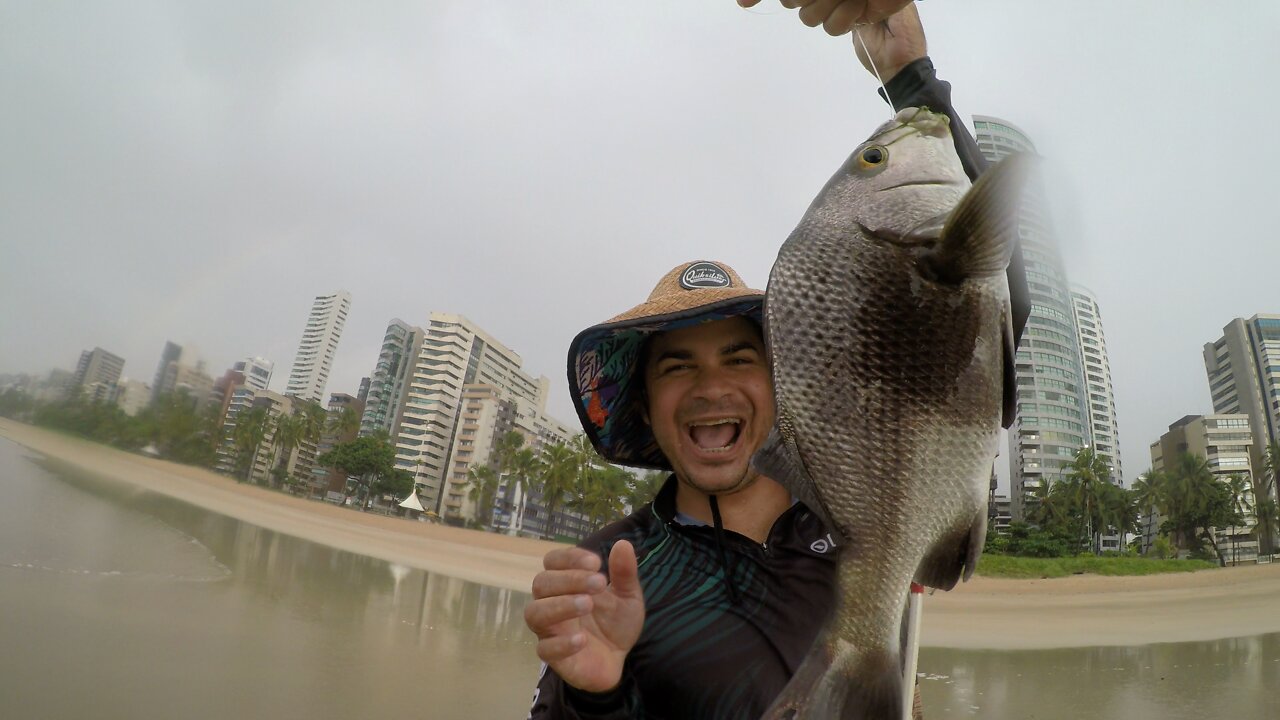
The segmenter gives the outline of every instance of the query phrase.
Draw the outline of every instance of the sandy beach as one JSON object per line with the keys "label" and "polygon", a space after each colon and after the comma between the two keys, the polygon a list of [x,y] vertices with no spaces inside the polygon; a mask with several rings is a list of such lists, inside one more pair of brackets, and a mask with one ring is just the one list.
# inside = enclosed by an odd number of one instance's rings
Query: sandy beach
{"label": "sandy beach", "polygon": [[[934,647],[1009,649],[1136,645],[1161,642],[1205,640],[1280,632],[1280,564],[1139,577],[1078,576],[1043,580],[1013,580],[976,578],[953,591],[926,595],[922,643]],[[141,456],[0,418],[0,435],[60,463],[101,478],[158,493],[265,528],[329,546],[475,582],[524,591],[541,565],[541,556],[557,544],[369,514],[243,484],[209,471]]]}

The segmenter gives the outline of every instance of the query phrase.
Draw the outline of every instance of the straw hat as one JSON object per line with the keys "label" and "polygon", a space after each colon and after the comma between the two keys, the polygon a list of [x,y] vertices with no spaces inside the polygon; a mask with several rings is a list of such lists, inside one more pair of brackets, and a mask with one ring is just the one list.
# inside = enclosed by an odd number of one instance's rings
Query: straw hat
{"label": "straw hat", "polygon": [[763,291],[748,288],[735,271],[721,262],[697,261],[679,265],[663,276],[646,301],[625,312],[577,334],[568,351],[568,382],[572,399],[585,433],[602,457],[617,464],[667,470],[671,469],[643,416],[642,373],[640,351],[646,339],[654,334],[742,315],[762,324]]}

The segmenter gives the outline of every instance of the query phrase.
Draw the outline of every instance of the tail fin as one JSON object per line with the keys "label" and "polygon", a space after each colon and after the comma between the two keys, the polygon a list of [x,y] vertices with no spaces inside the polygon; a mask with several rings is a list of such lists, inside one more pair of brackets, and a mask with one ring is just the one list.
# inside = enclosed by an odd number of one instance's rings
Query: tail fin
{"label": "tail fin", "polygon": [[791,680],[761,720],[899,720],[902,716],[902,667],[897,654],[879,649],[859,655],[851,645],[843,640],[824,641],[819,639]]}

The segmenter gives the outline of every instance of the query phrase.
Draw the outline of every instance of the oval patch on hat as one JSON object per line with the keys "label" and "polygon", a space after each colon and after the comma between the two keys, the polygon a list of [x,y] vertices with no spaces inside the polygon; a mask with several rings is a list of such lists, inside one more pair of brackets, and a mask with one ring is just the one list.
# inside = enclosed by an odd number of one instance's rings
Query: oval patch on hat
{"label": "oval patch on hat", "polygon": [[687,290],[714,288],[726,288],[731,286],[731,280],[728,273],[715,264],[708,262],[697,262],[686,269],[680,278],[680,286]]}

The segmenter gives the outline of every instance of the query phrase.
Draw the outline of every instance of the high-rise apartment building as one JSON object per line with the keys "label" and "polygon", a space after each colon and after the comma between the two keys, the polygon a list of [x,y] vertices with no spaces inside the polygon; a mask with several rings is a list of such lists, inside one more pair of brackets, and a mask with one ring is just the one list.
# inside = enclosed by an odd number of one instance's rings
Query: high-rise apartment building
{"label": "high-rise apartment building", "polygon": [[83,351],[79,359],[73,382],[91,399],[102,402],[108,402],[113,398],[116,386],[121,377],[124,365],[124,359],[99,347],[95,347],[92,351]]}
{"label": "high-rise apartment building", "polygon": [[[280,454],[280,449],[275,446],[276,420],[282,416],[294,414],[298,408],[295,399],[267,390],[261,390],[246,384],[242,384],[234,388],[223,423],[223,443],[218,452],[217,469],[221,472],[252,482],[266,484],[272,480],[272,469],[278,466],[283,468],[287,474],[294,472],[299,460],[300,447],[294,447],[286,458]],[[246,450],[237,447],[235,428],[246,414],[255,409],[265,410],[266,418],[260,442],[255,446]],[[309,468],[299,472],[310,473]],[[247,453],[241,458],[241,452]]]}
{"label": "high-rise apartment building", "polygon": [[150,403],[151,393],[151,388],[142,381],[124,378],[117,383],[115,397],[115,402],[127,416],[135,416]]}
{"label": "high-rise apartment building", "polygon": [[211,399],[214,388],[214,380],[202,370],[203,366],[196,368],[177,362],[170,362],[161,377],[162,394],[172,393],[185,394],[197,409],[203,408]]}
{"label": "high-rise apartment building", "polygon": [[[1076,453],[1089,442],[1085,416],[1086,396],[1072,297],[1049,219],[1043,189],[1034,179],[1025,191],[1019,217],[1019,234],[1025,264],[1031,310],[1016,357],[1017,413],[1009,434],[1009,452],[1012,514],[1015,519],[1024,519],[1039,488],[1063,477]],[[983,155],[994,163],[1016,152],[1035,153],[1034,143],[1020,130],[1003,119],[974,115],[975,138]]]}
{"label": "high-rise apartment building", "polygon": [[195,403],[197,408],[202,407],[209,401],[214,385],[214,379],[206,374],[204,362],[200,359],[198,351],[191,347],[185,347],[168,340],[165,345],[152,388],[152,403],[164,395],[175,393],[186,393]]}
{"label": "high-rise apartment building", "polygon": [[259,390],[268,390],[274,367],[273,361],[258,357],[250,357],[233,364],[232,370],[243,374],[245,383]]}
{"label": "high-rise apartment building", "polygon": [[[471,384],[463,387],[461,407],[453,444],[441,514],[448,521],[459,523],[474,520],[483,525],[501,527],[515,533],[541,535],[548,526],[550,506],[538,492],[517,500],[514,496],[515,489],[504,481],[499,484],[498,499],[505,501],[494,507],[476,507],[468,492],[469,470],[474,467],[491,463],[493,459],[491,454],[496,441],[510,432],[518,432],[524,439],[524,446],[537,454],[551,444],[568,444],[574,433],[570,427],[549,416],[540,403],[513,394],[491,385]],[[563,534],[582,534],[583,518],[568,511],[563,501],[555,504],[556,529]],[[520,504],[526,506],[523,515],[513,511]]]}
{"label": "high-rise apartment building", "polygon": [[151,386],[153,403],[165,391],[161,387],[170,364],[183,361],[183,347],[171,341],[166,341],[157,369],[155,377]]}
{"label": "high-rise apartment building", "polygon": [[339,291],[331,295],[318,296],[313,303],[292,368],[285,395],[296,397],[319,404],[323,400],[325,388],[339,341],[350,309],[351,295],[344,291]]}
{"label": "high-rise apartment building", "polygon": [[1101,315],[1096,298],[1091,290],[1075,284],[1071,291],[1078,344],[1081,354],[1080,360],[1084,375],[1085,386],[1082,392],[1086,395],[1083,410],[1091,444],[1096,453],[1107,458],[1111,471],[1111,481],[1117,485],[1123,485],[1123,478],[1113,386],[1106,341]]}
{"label": "high-rise apartment building", "polygon": [[[408,381],[397,403],[394,439],[397,467],[415,474],[422,505],[428,510],[439,512],[446,493],[445,486],[463,405],[462,398],[464,385],[488,384],[512,399],[525,399],[544,412],[550,382],[546,377],[534,378],[523,371],[521,356],[504,346],[462,315],[432,312]],[[393,413],[381,411],[384,427]],[[374,404],[374,391],[371,383],[369,406]]]}
{"label": "high-rise apartment building", "polygon": [[426,331],[418,327],[411,326],[399,319],[392,319],[388,325],[374,371],[368,380],[367,394],[360,426],[360,435],[365,436],[381,431],[392,437],[398,436],[400,412],[404,405],[405,392],[411,383]]}
{"label": "high-rise apartment building", "polygon": [[1235,318],[1223,330],[1223,336],[1213,343],[1204,345],[1204,358],[1214,412],[1221,414],[1239,413],[1248,416],[1253,433],[1256,462],[1260,462],[1269,443],[1280,441],[1280,315],[1260,314],[1247,319]]}
{"label": "high-rise apartment building", "polygon": [[[1150,446],[1152,472],[1172,472],[1186,453],[1205,458],[1212,473],[1219,481],[1226,482],[1233,475],[1251,476],[1255,469],[1253,451],[1255,439],[1250,427],[1250,419],[1244,414],[1217,414],[1208,416],[1190,415],[1176,421],[1162,437]],[[1235,527],[1215,528],[1213,532],[1218,551],[1229,563],[1256,562],[1258,544],[1253,534],[1256,518],[1246,511],[1244,524]],[[1144,553],[1157,537],[1162,518],[1153,508],[1141,508],[1141,526]],[[1246,489],[1245,506],[1253,506],[1252,497]]]}

